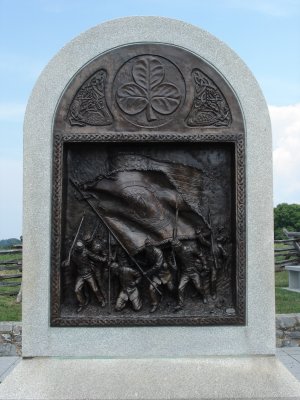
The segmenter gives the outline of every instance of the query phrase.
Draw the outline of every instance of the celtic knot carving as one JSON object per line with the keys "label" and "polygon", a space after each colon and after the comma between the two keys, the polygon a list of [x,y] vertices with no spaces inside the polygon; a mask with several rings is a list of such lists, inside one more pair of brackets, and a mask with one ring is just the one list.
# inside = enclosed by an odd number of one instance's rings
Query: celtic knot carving
{"label": "celtic knot carving", "polygon": [[227,102],[220,90],[214,83],[214,82],[198,69],[196,69],[192,72],[195,88],[195,94],[192,108],[186,120],[188,126],[229,126],[232,121],[231,113]]}
{"label": "celtic knot carving", "polygon": [[113,120],[112,116],[107,106],[105,98],[105,90],[106,72],[102,69],[89,78],[81,87],[74,98],[69,109],[68,118],[71,125],[85,126],[86,125],[101,126],[110,125]]}

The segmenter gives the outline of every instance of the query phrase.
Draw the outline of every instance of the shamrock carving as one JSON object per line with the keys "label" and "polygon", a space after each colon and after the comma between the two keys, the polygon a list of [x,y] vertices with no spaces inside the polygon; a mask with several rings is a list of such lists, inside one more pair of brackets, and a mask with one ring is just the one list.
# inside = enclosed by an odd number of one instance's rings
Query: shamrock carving
{"label": "shamrock carving", "polygon": [[155,112],[164,115],[168,115],[175,111],[178,106],[179,106],[181,98],[179,91],[175,85],[167,82],[163,82],[165,77],[165,71],[161,62],[156,57],[146,56],[136,61],[132,69],[132,77],[134,82],[130,82],[123,85],[117,90],[117,103],[124,112],[130,115],[134,115],[146,110],[146,116],[148,121],[153,121],[157,119]]}

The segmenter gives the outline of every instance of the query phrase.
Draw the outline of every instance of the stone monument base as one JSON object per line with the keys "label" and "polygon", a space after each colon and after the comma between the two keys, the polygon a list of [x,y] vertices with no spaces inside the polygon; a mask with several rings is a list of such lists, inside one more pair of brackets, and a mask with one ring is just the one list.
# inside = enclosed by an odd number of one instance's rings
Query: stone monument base
{"label": "stone monument base", "polygon": [[212,356],[199,358],[131,359],[110,359],[38,358],[22,360],[14,370],[0,386],[0,399],[44,400],[115,399],[247,399],[281,399],[285,398],[300,399],[300,384],[280,362],[274,356],[230,357],[220,357]]}

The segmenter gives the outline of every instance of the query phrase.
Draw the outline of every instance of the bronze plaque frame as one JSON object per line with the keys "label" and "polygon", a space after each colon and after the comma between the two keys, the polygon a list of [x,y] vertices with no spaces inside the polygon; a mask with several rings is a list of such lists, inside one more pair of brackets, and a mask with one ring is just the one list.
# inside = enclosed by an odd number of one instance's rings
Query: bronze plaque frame
{"label": "bronze plaque frame", "polygon": [[[183,325],[197,326],[202,325],[244,325],[246,318],[246,236],[245,221],[246,217],[245,194],[245,131],[241,109],[235,95],[226,80],[210,65],[194,54],[178,47],[164,44],[132,44],[115,49],[101,55],[82,68],[72,80],[61,97],[54,120],[53,137],[52,233],[51,260],[51,326],[150,326]],[[161,316],[154,313],[141,317],[136,313],[124,316],[73,314],[64,314],[63,307],[64,277],[61,265],[67,254],[64,238],[66,220],[64,207],[69,190],[68,174],[66,160],[69,148],[80,143],[91,143],[96,145],[117,143],[154,145],[171,143],[179,146],[191,143],[196,146],[205,145],[230,146],[233,160],[232,171],[233,187],[229,188],[233,193],[232,200],[234,262],[233,285],[234,313],[195,315],[172,314]],[[153,88],[144,89],[142,77],[137,73],[144,68],[153,71],[152,82]],[[128,93],[133,89],[142,94],[142,98],[135,114]],[[198,91],[203,94],[203,88],[211,90],[213,107],[219,107],[216,113],[208,111],[209,105],[205,97],[198,96]],[[98,94],[101,101],[101,112],[92,102],[99,102]],[[93,96],[94,81],[97,85],[96,101]],[[149,94],[151,90],[157,94],[155,101]],[[88,96],[89,102],[87,107],[84,102]],[[165,100],[171,91],[169,103]],[[143,97],[144,90],[149,92]]]}

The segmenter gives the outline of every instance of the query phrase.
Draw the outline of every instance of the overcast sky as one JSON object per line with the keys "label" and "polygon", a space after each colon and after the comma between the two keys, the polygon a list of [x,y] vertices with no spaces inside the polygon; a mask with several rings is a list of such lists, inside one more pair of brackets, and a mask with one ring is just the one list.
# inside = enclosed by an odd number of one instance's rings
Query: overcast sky
{"label": "overcast sky", "polygon": [[273,129],[274,169],[274,205],[284,202],[291,203],[300,203],[300,0],[111,0],[0,0],[0,41],[1,45],[0,68],[1,89],[0,96],[0,239],[20,236],[22,232],[22,127],[25,107],[34,84],[42,70],[51,58],[71,39],[91,27],[107,20],[124,16],[137,15],[157,15],[184,20],[210,32],[231,47],[246,63],[260,84],[269,106]]}

